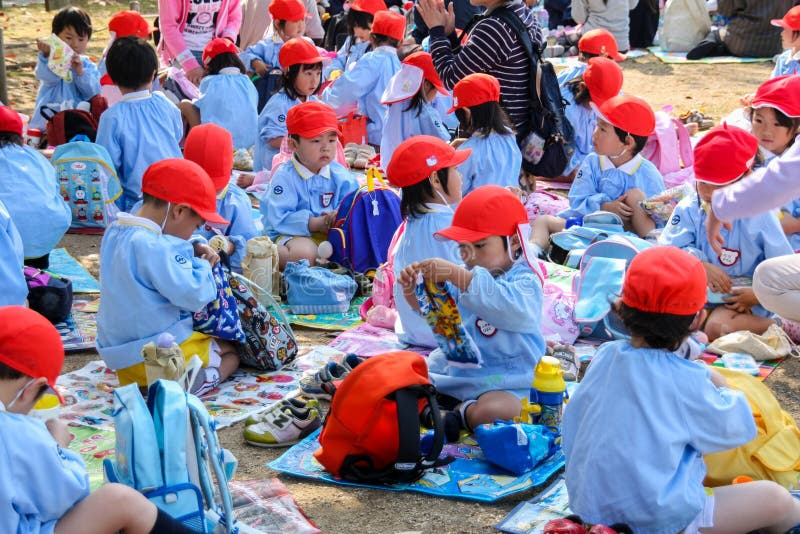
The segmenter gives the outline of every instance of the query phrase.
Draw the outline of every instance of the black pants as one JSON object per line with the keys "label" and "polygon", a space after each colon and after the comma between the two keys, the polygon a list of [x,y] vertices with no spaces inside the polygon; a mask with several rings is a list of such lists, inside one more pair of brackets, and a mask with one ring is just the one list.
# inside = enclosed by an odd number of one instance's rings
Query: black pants
{"label": "black pants", "polygon": [[634,9],[629,11],[630,26],[629,33],[629,38],[630,48],[646,48],[653,45],[655,35],[658,28],[659,14],[658,0],[640,0]]}
{"label": "black pants", "polygon": [[23,263],[27,266],[33,267],[42,270],[48,269],[49,265],[49,253],[37,258],[26,258]]}
{"label": "black pants", "polygon": [[701,59],[705,57],[721,56],[732,55],[722,40],[718,30],[712,30],[700,43],[687,53],[687,59],[692,60]]}

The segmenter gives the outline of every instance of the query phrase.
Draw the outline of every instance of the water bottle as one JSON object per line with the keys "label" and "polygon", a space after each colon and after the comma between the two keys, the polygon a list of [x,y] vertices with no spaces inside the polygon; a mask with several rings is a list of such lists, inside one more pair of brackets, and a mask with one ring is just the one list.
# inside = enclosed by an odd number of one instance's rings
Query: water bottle
{"label": "water bottle", "polygon": [[[534,423],[552,428],[559,432],[564,401],[567,397],[566,384],[562,376],[563,372],[559,360],[551,356],[543,356],[537,365],[530,392],[529,399],[523,400],[523,411],[526,404],[530,406],[538,406],[538,415]],[[537,413],[533,408],[532,413]]]}

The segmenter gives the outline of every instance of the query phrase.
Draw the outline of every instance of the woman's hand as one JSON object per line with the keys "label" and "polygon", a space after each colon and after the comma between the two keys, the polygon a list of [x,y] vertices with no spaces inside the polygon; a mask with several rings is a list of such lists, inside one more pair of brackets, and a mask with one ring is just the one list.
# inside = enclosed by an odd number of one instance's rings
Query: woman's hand
{"label": "woman's hand", "polygon": [[428,28],[433,28],[439,26],[443,26],[445,35],[451,35],[455,28],[455,23],[454,6],[452,1],[445,9],[443,0],[419,0],[416,6],[416,8]]}

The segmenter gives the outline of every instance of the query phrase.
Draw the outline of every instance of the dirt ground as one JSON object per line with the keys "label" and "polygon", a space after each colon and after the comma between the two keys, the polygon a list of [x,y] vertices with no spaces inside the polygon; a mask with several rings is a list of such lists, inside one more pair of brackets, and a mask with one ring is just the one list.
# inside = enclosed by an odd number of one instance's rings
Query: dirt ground
{"label": "dirt ground", "polygon": [[[311,483],[285,476],[280,476],[303,510],[325,533],[360,532],[379,533],[402,532],[487,532],[520,501],[531,495],[519,496],[512,500],[492,505],[440,499],[414,494],[347,488]],[[758,84],[769,77],[772,64],[676,65],[666,65],[651,55],[622,63],[625,77],[623,91],[645,97],[656,110],[671,104],[677,113],[690,109],[701,109],[717,119],[737,107],[739,96],[754,91]],[[0,14],[0,22],[5,38],[10,104],[21,112],[30,113],[33,108],[37,84],[33,74],[35,55],[35,38],[50,34],[50,17],[41,5],[31,5],[24,7],[5,7]],[[240,424],[219,432],[223,445],[232,450],[239,460],[238,480],[278,476],[264,465],[278,456],[283,450],[256,449],[245,445]],[[797,394],[800,360],[785,360],[766,382],[794,418],[800,417],[800,398]],[[107,42],[106,23],[111,14],[128,6],[99,0],[88,3],[95,30],[89,53],[98,58]],[[66,235],[61,244],[97,277],[98,271],[99,237]],[[298,328],[296,332],[302,344],[327,344],[333,336],[324,332]],[[64,372],[79,368],[97,357],[95,352],[68,355]],[[152,20],[155,15],[155,1],[142,2],[142,12]]]}

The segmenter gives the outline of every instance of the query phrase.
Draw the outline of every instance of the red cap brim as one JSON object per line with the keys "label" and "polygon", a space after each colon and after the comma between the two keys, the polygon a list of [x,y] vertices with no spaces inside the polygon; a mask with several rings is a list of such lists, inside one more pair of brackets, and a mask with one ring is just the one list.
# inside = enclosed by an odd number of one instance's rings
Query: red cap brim
{"label": "red cap brim", "polygon": [[486,232],[481,232],[466,228],[454,226],[451,226],[443,230],[434,233],[434,237],[438,240],[450,240],[462,243],[473,243],[489,237],[494,234]]}
{"label": "red cap brim", "polygon": [[205,221],[211,223],[225,225],[229,224],[229,221],[225,219],[216,212],[210,212],[202,211],[192,207],[193,210],[199,215],[204,218]]}
{"label": "red cap brim", "polygon": [[616,54],[612,56],[612,59],[619,62],[625,61],[627,58],[627,56],[618,52]]}
{"label": "red cap brim", "polygon": [[771,19],[770,21],[771,25],[785,29],[792,29],[781,19]]}
{"label": "red cap brim", "polygon": [[470,156],[472,152],[471,148],[460,150],[456,150],[453,155],[453,157],[440,168],[447,168],[457,166],[461,164]]}

